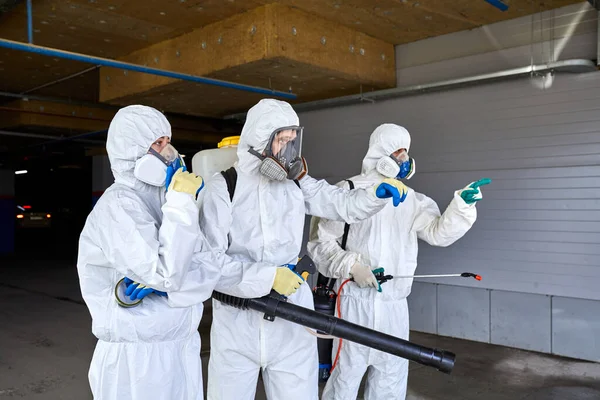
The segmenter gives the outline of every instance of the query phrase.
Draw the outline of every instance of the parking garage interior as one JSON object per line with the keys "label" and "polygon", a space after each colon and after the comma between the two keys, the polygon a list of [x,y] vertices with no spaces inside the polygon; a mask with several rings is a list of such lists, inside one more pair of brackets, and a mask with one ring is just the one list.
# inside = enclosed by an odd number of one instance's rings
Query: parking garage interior
{"label": "parking garage interior", "polygon": [[[120,108],[140,103],[163,112],[172,127],[173,141],[191,172],[193,155],[218,148],[223,139],[241,135],[248,109],[265,97],[288,101],[298,113],[304,134],[302,148],[311,176],[335,184],[359,172],[372,130],[384,122],[404,126],[412,135],[411,153],[420,167],[407,185],[433,198],[443,212],[455,191],[486,175],[493,179],[478,208],[478,222],[459,242],[447,248],[435,248],[420,242],[418,274],[433,275],[471,270],[483,276],[482,281],[438,278],[415,279],[409,299],[411,341],[430,347],[447,349],[458,355],[454,371],[449,375],[411,361],[406,399],[524,399],[600,399],[600,57],[600,2],[593,0],[169,0],[0,0],[0,399],[92,399],[87,375],[97,340],[92,333],[90,315],[81,294],[77,269],[79,236],[93,207],[113,181],[105,143],[111,121]],[[207,300],[200,326],[204,387],[210,354],[211,300]],[[255,398],[267,398],[260,379]],[[303,241],[308,241],[308,216]]]}

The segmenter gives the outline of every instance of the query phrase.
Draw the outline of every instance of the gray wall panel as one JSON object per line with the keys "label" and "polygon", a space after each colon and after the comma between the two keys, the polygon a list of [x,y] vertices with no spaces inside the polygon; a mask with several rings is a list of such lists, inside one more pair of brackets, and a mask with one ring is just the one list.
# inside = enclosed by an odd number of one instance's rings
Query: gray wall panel
{"label": "gray wall panel", "polygon": [[[597,324],[600,301],[600,79],[600,72],[581,75],[559,75],[550,88],[541,89],[528,79],[477,86],[365,104],[327,109],[301,114],[300,119],[305,128],[304,150],[313,176],[328,178],[332,183],[359,173],[371,131],[381,123],[392,122],[405,126],[412,135],[411,155],[417,159],[417,173],[409,185],[434,199],[443,212],[457,190],[485,175],[495,181],[483,190],[483,200],[477,205],[478,221],[464,237],[448,248],[435,248],[420,242],[418,274],[472,271],[483,275],[483,281],[460,279],[435,279],[417,282],[409,301],[414,329],[432,333],[431,288],[438,284],[436,316],[438,334],[483,341],[490,340],[490,317],[496,322],[491,332],[495,342],[548,352],[547,338],[552,334],[555,353],[585,359],[596,357]],[[513,302],[499,294],[489,295],[498,291],[517,292],[515,299],[557,297],[590,300],[580,311],[565,300],[557,300],[562,310],[553,309],[558,323],[542,332],[548,310],[546,302]],[[533,321],[542,338],[537,349],[525,332],[510,330],[515,321]]]}
{"label": "gray wall panel", "polygon": [[412,136],[411,154],[417,159],[417,173],[410,183],[413,188],[432,197],[443,211],[452,198],[454,191],[483,176],[490,176],[495,181],[483,190],[484,200],[478,204],[478,219],[472,230],[450,248],[434,249],[424,243],[420,244],[419,273],[455,271],[471,268],[485,277],[484,282],[452,281],[455,285],[600,300],[600,291],[595,290],[591,282],[600,280],[600,233],[600,100],[600,72],[580,75],[559,75],[549,89],[541,90],[526,79],[395,99],[376,103],[334,108],[305,113],[300,116],[307,133],[304,144],[312,175],[338,181],[359,172],[372,130],[382,122],[395,122],[408,128]]}
{"label": "gray wall panel", "polygon": [[414,282],[411,293],[408,298],[408,304],[410,316],[410,325],[412,330],[429,333],[437,334],[437,285],[420,282]]}
{"label": "gray wall panel", "polygon": [[552,324],[553,353],[560,355],[579,358],[593,361],[600,362],[600,302],[585,300],[556,297],[552,299],[553,311],[552,315],[553,319]]}
{"label": "gray wall panel", "polygon": [[438,285],[437,305],[438,313],[438,333],[441,335],[472,340],[483,342],[489,342],[490,334],[490,299],[488,290],[473,288],[465,288],[443,285]]}
{"label": "gray wall panel", "polygon": [[549,296],[500,291],[491,291],[491,343],[535,351],[551,353],[551,300]]}

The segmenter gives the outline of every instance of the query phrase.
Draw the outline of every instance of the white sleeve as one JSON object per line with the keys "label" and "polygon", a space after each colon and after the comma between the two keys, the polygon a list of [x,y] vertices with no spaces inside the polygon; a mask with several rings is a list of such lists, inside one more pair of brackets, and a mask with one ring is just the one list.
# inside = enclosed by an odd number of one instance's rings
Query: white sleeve
{"label": "white sleeve", "polygon": [[309,240],[307,244],[307,252],[316,265],[319,272],[325,276],[331,278],[348,278],[352,267],[358,259],[358,254],[351,251],[343,250],[341,246],[345,223],[313,217],[311,220],[311,226]]}
{"label": "white sleeve", "polygon": [[142,209],[139,199],[125,192],[115,192],[115,201],[105,205],[105,216],[101,219],[102,226],[99,237],[100,245],[106,257],[120,274],[160,291],[170,292],[179,290],[184,282],[200,232],[197,220],[198,210],[192,197],[188,194],[170,191],[167,195],[167,200],[163,207],[163,222],[158,230],[154,218]]}
{"label": "white sleeve", "polygon": [[350,190],[332,185],[324,180],[317,180],[307,175],[299,181],[305,200],[306,214],[338,221],[343,221],[352,224],[365,219],[379,212],[391,200],[376,198],[373,187]]}
{"label": "white sleeve", "polygon": [[197,248],[192,259],[186,278],[181,287],[177,292],[168,292],[168,304],[172,307],[187,307],[199,304],[210,298],[221,276],[221,271],[217,261],[213,256],[204,238],[199,239],[200,248]]}
{"label": "white sleeve", "polygon": [[229,233],[232,222],[232,207],[227,186],[224,178],[220,174],[212,177],[207,183],[207,187],[201,192],[200,211],[200,228],[205,235],[212,252],[211,256],[217,262],[221,269],[221,277],[215,290],[238,297],[251,298],[261,297],[270,293],[275,277],[277,266],[267,263],[236,260],[226,253],[229,247]]}
{"label": "white sleeve", "polygon": [[430,198],[420,193],[415,192],[419,205],[419,210],[412,227],[416,231],[419,238],[434,246],[446,247],[452,244],[463,236],[473,225],[477,217],[477,212],[474,204],[468,205],[464,201],[460,196],[458,192],[455,192],[454,197],[445,212],[441,216],[437,204]]}
{"label": "white sleeve", "polygon": [[[357,253],[345,250],[341,247],[344,231],[346,224],[340,221],[335,221],[317,217],[312,217],[310,225],[309,241],[307,244],[307,252],[317,267],[318,271],[326,277],[338,279],[349,277],[351,268],[355,264],[359,257]],[[349,186],[347,181],[342,181],[335,186],[345,188]]]}

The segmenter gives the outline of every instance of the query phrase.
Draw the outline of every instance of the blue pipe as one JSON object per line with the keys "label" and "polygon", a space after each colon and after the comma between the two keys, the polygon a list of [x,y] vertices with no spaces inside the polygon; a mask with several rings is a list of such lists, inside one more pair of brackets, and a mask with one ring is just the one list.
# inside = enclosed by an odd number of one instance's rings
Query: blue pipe
{"label": "blue pipe", "polygon": [[485,1],[504,12],[508,10],[509,6],[504,3],[500,0],[485,0]]}
{"label": "blue pipe", "polygon": [[32,10],[32,0],[27,0],[27,19],[28,37],[28,41],[31,45],[33,42],[33,31]]}
{"label": "blue pipe", "polygon": [[0,39],[0,48],[4,48],[71,60],[120,69],[144,73],[198,83],[255,93],[275,96],[286,99],[296,99],[297,95],[291,93],[276,91],[270,89],[234,83],[225,81],[169,71],[103,58],[51,48],[18,42],[4,39]]}

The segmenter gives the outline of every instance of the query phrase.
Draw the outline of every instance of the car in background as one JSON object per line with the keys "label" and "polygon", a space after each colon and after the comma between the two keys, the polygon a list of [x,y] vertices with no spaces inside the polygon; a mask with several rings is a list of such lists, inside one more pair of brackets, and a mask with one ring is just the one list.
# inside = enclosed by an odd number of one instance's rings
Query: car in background
{"label": "car in background", "polygon": [[16,222],[17,228],[50,228],[52,215],[50,213],[43,211],[33,210],[31,205],[18,205],[16,215]]}

